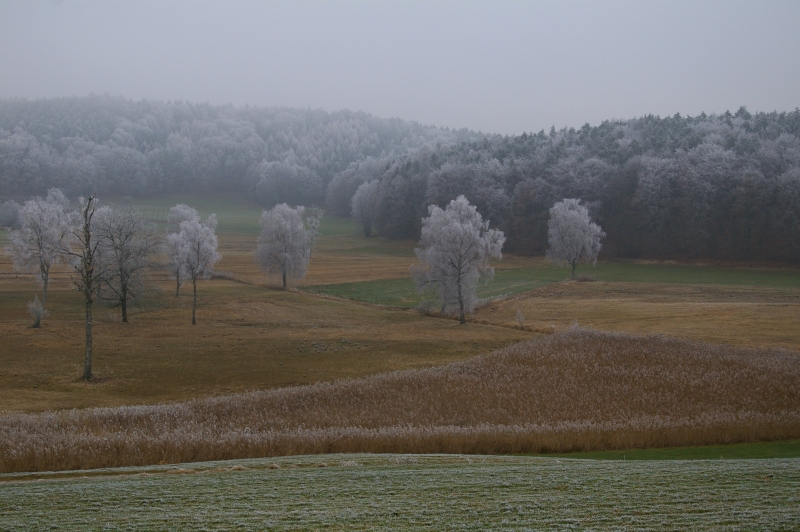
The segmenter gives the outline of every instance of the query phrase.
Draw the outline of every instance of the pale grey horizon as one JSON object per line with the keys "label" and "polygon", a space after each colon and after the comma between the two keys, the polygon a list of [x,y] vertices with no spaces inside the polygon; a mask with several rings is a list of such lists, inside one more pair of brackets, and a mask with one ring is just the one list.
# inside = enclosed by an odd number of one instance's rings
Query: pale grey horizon
{"label": "pale grey horizon", "polygon": [[792,111],[800,105],[800,1],[745,2],[741,1],[598,2],[350,1],[255,2],[185,1],[0,0],[0,98],[43,98],[107,93],[131,99],[179,100],[222,104],[347,109],[445,127],[505,134],[516,134],[640,116],[732,112],[743,105],[752,111]]}

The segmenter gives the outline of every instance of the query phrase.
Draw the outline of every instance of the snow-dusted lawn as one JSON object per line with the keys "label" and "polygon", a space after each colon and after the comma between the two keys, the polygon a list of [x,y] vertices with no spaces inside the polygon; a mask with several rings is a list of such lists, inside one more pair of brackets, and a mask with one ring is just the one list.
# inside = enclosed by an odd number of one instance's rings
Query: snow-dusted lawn
{"label": "snow-dusted lawn", "polygon": [[65,477],[54,474],[0,475],[0,530],[125,530],[129,529],[260,530],[308,529],[349,530],[555,529],[636,530],[800,530],[800,459],[685,461],[601,461],[524,457],[437,455],[407,456],[379,455],[324,455],[80,472]]}

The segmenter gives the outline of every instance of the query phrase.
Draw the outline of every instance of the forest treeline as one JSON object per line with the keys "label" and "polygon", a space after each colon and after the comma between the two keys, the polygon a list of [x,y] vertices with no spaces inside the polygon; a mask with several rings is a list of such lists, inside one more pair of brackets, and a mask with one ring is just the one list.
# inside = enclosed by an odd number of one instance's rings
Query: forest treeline
{"label": "forest treeline", "polygon": [[354,162],[404,153],[421,145],[449,144],[481,138],[476,133],[431,127],[398,119],[381,119],[362,112],[343,111],[332,113],[309,109],[219,106],[181,102],[133,101],[119,97],[93,96],[34,100],[16,99],[0,100],[0,197],[21,197],[45,194],[50,187],[58,187],[69,195],[138,196],[190,191],[199,192],[240,191],[270,206],[279,203],[322,205],[329,180]]}
{"label": "forest treeline", "polygon": [[373,161],[356,165],[334,177],[328,191],[328,208],[345,215],[350,205],[343,200],[363,180],[380,179],[376,228],[384,237],[417,238],[429,204],[442,207],[462,193],[508,238],[505,250],[523,254],[544,255],[548,245],[549,208],[564,198],[580,198],[606,234],[601,255],[608,257],[692,258],[800,262],[800,111],[751,114],[743,107],[734,114],[661,117],[649,116],[628,120],[606,121],[598,126],[502,137],[498,136],[453,145],[422,148],[376,165]]}
{"label": "forest treeline", "polygon": [[391,238],[419,238],[422,219],[431,203],[441,207],[462,194],[508,238],[505,250],[523,254],[545,254],[550,206],[565,198],[580,198],[606,234],[601,256],[800,262],[800,111],[750,114],[743,106],[734,114],[635,118],[516,136],[494,136],[430,127],[397,119],[381,119],[362,113],[144,101],[136,102],[106,95],[81,98],[0,101],[0,196],[44,194],[49,187],[59,187],[69,194],[148,195],[170,192],[239,191],[257,199],[266,207],[285,202],[291,205],[324,205],[329,212],[347,217],[351,211],[351,199],[361,183],[378,180],[376,232]]}

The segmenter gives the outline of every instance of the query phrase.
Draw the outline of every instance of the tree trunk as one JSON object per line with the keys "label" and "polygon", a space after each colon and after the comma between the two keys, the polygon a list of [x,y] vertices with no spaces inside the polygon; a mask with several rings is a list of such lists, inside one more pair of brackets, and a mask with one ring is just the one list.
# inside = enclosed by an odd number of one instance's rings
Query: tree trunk
{"label": "tree trunk", "polygon": [[176,276],[176,291],[175,296],[176,298],[179,297],[180,281],[180,276],[178,273]]}
{"label": "tree trunk", "polygon": [[41,312],[35,317],[35,321],[32,327],[35,328],[40,328],[40,323],[42,318],[44,314],[46,302],[49,280],[49,267],[45,269],[44,268],[42,273],[43,283],[43,296],[41,306]]}
{"label": "tree trunk", "polygon": [[462,293],[462,289],[461,284],[459,278],[458,287],[458,301],[459,305],[460,323],[462,325],[466,323],[465,318],[465,313]]}
{"label": "tree trunk", "polygon": [[196,325],[196,312],[197,300],[196,283],[196,279],[194,278],[192,279],[193,285],[193,296],[192,319],[192,325]]}
{"label": "tree trunk", "polygon": [[285,269],[282,272],[282,276],[283,288],[286,289],[287,287],[287,277]]}
{"label": "tree trunk", "polygon": [[124,295],[121,299],[121,306],[122,322],[124,323],[128,323],[127,308],[127,295]]}
{"label": "tree trunk", "polygon": [[92,331],[92,301],[91,296],[88,296],[85,303],[86,323],[86,329],[84,370],[83,379],[86,381],[92,381],[92,338],[93,340]]}
{"label": "tree trunk", "polygon": [[571,264],[572,268],[571,278],[574,279],[575,279],[575,271],[577,263],[576,262],[572,262]]}

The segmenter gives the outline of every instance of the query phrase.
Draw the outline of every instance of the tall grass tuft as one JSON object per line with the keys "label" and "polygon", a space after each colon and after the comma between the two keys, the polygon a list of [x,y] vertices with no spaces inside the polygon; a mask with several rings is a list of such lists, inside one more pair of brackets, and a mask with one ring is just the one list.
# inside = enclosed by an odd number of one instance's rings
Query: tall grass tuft
{"label": "tall grass tuft", "polygon": [[462,362],[431,369],[395,372],[372,377],[195,400],[181,403],[0,416],[0,472],[80,469],[332,452],[415,453],[534,453],[698,445],[800,438],[800,352],[739,348],[654,336],[634,336],[576,329],[520,344]]}

